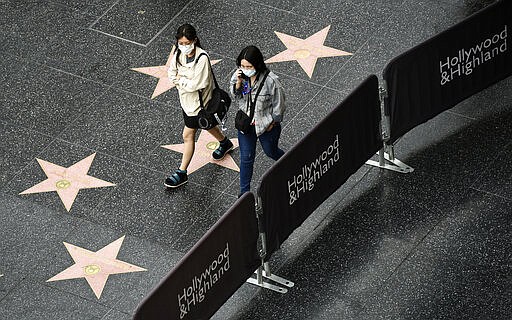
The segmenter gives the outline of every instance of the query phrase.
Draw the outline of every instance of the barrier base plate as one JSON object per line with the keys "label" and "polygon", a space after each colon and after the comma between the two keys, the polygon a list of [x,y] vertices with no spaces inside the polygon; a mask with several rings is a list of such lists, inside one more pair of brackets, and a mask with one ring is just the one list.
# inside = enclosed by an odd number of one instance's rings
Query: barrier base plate
{"label": "barrier base plate", "polygon": [[271,280],[277,283],[285,286],[290,288],[294,286],[294,284],[293,282],[278,276],[273,274],[269,275],[266,274],[266,272],[263,272],[263,277]]}
{"label": "barrier base plate", "polygon": [[410,173],[414,171],[414,168],[411,167],[406,164],[395,158],[392,161],[387,153],[384,153],[385,162],[381,165],[382,164],[378,161],[370,160],[366,161],[367,166],[368,165],[375,166],[381,168],[394,171],[401,173]]}
{"label": "barrier base plate", "polygon": [[257,286],[271,290],[277,292],[285,294],[288,290],[285,288],[268,283],[263,281],[260,284],[257,279],[251,278],[250,278],[246,280],[246,282]]}

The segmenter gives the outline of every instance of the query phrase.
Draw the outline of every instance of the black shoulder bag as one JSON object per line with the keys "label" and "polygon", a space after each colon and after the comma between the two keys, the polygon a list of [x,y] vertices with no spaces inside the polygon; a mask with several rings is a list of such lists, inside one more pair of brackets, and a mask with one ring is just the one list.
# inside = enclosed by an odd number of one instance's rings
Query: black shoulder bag
{"label": "black shoulder bag", "polygon": [[267,70],[264,75],[253,101],[249,95],[248,99],[248,103],[250,108],[250,113],[249,117],[243,110],[238,110],[235,117],[235,128],[244,134],[249,131],[255,111],[255,105],[257,101],[257,98],[261,90],[265,84],[265,81],[270,70]]}
{"label": "black shoulder bag", "polygon": [[211,99],[208,102],[206,106],[203,103],[202,95],[200,91],[198,91],[200,104],[201,108],[198,115],[199,128],[208,130],[212,128],[218,124],[222,124],[222,129],[225,130],[224,124],[226,120],[226,116],[229,109],[231,103],[231,99],[228,93],[220,88],[213,72],[210,60],[207,54],[203,52],[197,57],[195,64],[203,54],[208,58],[215,86],[213,90]]}

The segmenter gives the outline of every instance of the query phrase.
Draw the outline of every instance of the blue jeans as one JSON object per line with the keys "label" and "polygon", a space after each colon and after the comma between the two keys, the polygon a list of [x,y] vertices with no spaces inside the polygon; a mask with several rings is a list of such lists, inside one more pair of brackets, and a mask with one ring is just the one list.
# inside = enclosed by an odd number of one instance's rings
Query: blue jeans
{"label": "blue jeans", "polygon": [[254,126],[252,126],[250,131],[244,134],[239,131],[238,133],[238,137],[240,153],[240,195],[250,190],[250,185],[252,177],[255,158],[256,146],[256,141],[259,139],[263,150],[267,156],[274,160],[278,160],[285,152],[278,147],[278,144],[281,132],[281,125],[277,122],[271,130],[265,132],[258,137],[256,135]]}

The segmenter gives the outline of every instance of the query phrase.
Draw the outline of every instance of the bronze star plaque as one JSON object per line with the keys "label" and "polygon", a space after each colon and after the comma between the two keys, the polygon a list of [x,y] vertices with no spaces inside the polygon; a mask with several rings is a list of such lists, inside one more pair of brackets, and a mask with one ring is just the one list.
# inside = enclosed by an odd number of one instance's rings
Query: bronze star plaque
{"label": "bronze star plaque", "polygon": [[39,159],[36,159],[48,178],[34,186],[20,193],[21,194],[31,194],[36,193],[56,191],[63,203],[67,211],[69,212],[80,189],[94,188],[115,186],[115,184],[87,175],[89,169],[95,156],[95,153],[67,168]]}
{"label": "bronze star plaque", "polygon": [[267,63],[290,61],[296,60],[310,78],[312,77],[318,58],[325,57],[344,56],[353,55],[351,53],[328,47],[323,45],[327,36],[330,26],[330,25],[305,39],[302,39],[279,32],[274,32],[287,48],[286,50],[264,61]]}
{"label": "bronze star plaque", "polygon": [[[171,89],[176,86],[169,80],[168,74],[168,70],[170,66],[173,56],[175,50],[175,46],[173,46],[167,60],[166,64],[162,66],[154,66],[148,67],[132,68],[132,70],[154,77],[159,79],[151,97],[153,99]],[[210,62],[214,65],[222,60],[213,60]]]}
{"label": "bronze star plaque", "polygon": [[91,288],[98,299],[100,298],[106,283],[109,275],[145,271],[146,269],[139,267],[117,259],[117,255],[124,240],[124,236],[109,244],[103,248],[95,252],[90,251],[65,242],[64,245],[75,262],[76,263],[53,277],[47,280],[47,282],[57,281],[70,279],[85,278]]}
{"label": "bronze star plaque", "polygon": [[[189,174],[199,169],[208,163],[212,163],[239,172],[239,168],[229,153],[220,161],[214,160],[211,153],[218,147],[219,142],[206,130],[201,130],[198,141],[197,139],[194,154],[187,170]],[[161,147],[178,152],[183,153],[184,148],[184,144],[175,144],[171,145],[166,145]],[[235,149],[238,147],[238,139],[230,139],[233,144]]]}

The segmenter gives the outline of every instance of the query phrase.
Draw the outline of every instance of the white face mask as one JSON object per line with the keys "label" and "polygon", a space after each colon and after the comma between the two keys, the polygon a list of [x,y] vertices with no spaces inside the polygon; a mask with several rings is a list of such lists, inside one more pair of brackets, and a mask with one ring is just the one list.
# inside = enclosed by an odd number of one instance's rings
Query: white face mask
{"label": "white face mask", "polygon": [[192,52],[194,48],[194,44],[189,44],[191,45],[178,45],[179,50],[184,54],[187,55],[191,53]]}
{"label": "white face mask", "polygon": [[248,77],[251,77],[255,75],[256,74],[256,70],[252,69],[242,69],[243,74]]}

